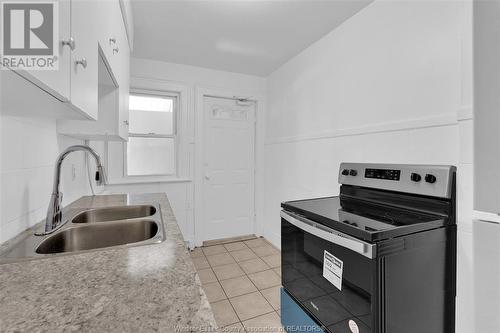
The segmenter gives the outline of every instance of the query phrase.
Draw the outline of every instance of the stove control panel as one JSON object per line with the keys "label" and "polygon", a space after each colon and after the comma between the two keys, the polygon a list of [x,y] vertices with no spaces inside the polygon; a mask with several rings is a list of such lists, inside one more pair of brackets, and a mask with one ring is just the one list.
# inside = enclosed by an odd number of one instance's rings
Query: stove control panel
{"label": "stove control panel", "polygon": [[342,163],[339,172],[339,183],[343,184],[374,188],[439,197],[449,198],[451,195],[453,178],[456,171],[456,167],[447,165],[413,165],[348,163]]}

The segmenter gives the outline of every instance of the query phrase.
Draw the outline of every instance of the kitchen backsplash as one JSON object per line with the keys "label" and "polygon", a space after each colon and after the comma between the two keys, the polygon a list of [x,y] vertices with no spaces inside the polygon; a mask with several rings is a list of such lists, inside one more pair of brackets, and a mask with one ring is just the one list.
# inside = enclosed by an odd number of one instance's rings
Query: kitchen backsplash
{"label": "kitchen backsplash", "polygon": [[[44,219],[52,188],[53,181],[54,163],[60,151],[73,144],[82,144],[82,142],[65,136],[58,135],[56,131],[56,121],[52,119],[24,118],[0,116],[0,143],[2,160],[0,166],[1,177],[0,182],[1,188],[0,199],[1,203],[0,218],[0,243],[10,239],[29,227]],[[63,193],[63,204],[65,205],[81,196],[89,193],[89,187],[84,165],[84,153],[75,153],[65,159],[62,170],[61,189]]]}

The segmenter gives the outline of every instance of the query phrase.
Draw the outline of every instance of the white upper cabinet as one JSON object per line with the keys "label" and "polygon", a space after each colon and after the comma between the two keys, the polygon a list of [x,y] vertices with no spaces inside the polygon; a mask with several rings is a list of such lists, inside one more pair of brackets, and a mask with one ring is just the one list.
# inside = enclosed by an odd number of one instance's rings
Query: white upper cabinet
{"label": "white upper cabinet", "polygon": [[71,15],[71,4],[69,0],[57,0],[59,11],[59,18],[58,22],[59,28],[59,42],[58,70],[54,71],[50,70],[17,70],[18,74],[31,81],[59,100],[65,102],[70,101],[70,73],[71,47],[74,45],[71,39],[71,25],[70,21]]}
{"label": "white upper cabinet", "polygon": [[71,0],[71,35],[75,42],[75,46],[71,56],[70,73],[71,71],[71,105],[84,112],[92,119],[97,119],[98,107],[97,95],[98,87],[98,59],[97,26],[92,18],[96,17],[98,11],[97,2],[85,0]]}
{"label": "white upper cabinet", "polygon": [[130,57],[123,57],[123,62],[121,67],[120,75],[122,75],[124,79],[121,82],[119,89],[118,130],[118,136],[125,141],[128,140],[129,126],[129,104],[130,82]]}
{"label": "white upper cabinet", "polygon": [[119,2],[118,0],[114,1],[103,1],[99,2],[99,13],[97,17],[99,28],[98,38],[99,46],[107,64],[111,70],[113,78],[117,81],[122,80],[121,68],[124,64],[125,58],[129,59],[130,50],[127,38],[126,30]]}
{"label": "white upper cabinet", "polygon": [[112,66],[111,62],[113,62],[113,51],[116,46],[117,42],[116,35],[115,31],[117,30],[115,26],[116,24],[113,11],[118,3],[118,1],[100,1],[98,5],[99,7],[99,13],[96,18],[99,23],[99,29],[98,40],[99,46],[106,62],[108,66]]}
{"label": "white upper cabinet", "polygon": [[[94,1],[90,0],[58,0],[59,13],[58,18],[59,43],[58,70],[25,70],[5,71],[1,77],[2,114],[25,116],[44,116],[62,119],[74,119],[91,120],[64,125],[62,133],[70,135],[79,132],[81,137],[85,137],[86,128],[93,126],[102,130],[98,133],[123,140],[127,138],[126,122],[128,117],[129,63],[130,49],[119,0]],[[99,107],[99,100],[101,96],[99,77],[99,59],[102,59],[116,89],[116,101],[114,109]],[[99,125],[101,109],[108,123]],[[110,113],[113,117],[113,126],[109,127]]]}
{"label": "white upper cabinet", "polygon": [[[94,2],[95,18],[94,26],[99,27],[95,33],[96,53],[97,71],[93,72],[89,80],[95,80],[97,84],[88,84],[97,91],[87,91],[87,103],[91,98],[92,102],[96,101],[97,121],[58,120],[58,133],[82,139],[97,140],[122,141],[128,139],[128,118],[129,74],[130,50],[123,18],[118,0]],[[93,104],[88,109],[93,109]],[[82,92],[78,90],[74,94]],[[75,68],[78,70],[80,66]]]}
{"label": "white upper cabinet", "polygon": [[59,133],[85,139],[128,140],[128,107],[130,48],[127,36],[127,31],[119,0],[94,1],[90,0],[58,0],[58,8],[59,53],[57,70],[26,70],[4,71],[0,77],[1,85],[2,114],[21,116],[39,116],[54,117],[58,119],[58,129]]}
{"label": "white upper cabinet", "polygon": [[128,139],[129,126],[128,128],[129,120],[129,103],[130,81],[130,52],[131,52],[127,36],[126,28],[123,19],[122,21],[121,11],[117,10],[115,12],[115,20],[118,21],[117,27],[119,28],[117,35],[117,44],[115,47],[114,56],[116,59],[116,75],[118,79],[119,91],[120,101],[119,99],[118,127],[119,137],[124,140]]}

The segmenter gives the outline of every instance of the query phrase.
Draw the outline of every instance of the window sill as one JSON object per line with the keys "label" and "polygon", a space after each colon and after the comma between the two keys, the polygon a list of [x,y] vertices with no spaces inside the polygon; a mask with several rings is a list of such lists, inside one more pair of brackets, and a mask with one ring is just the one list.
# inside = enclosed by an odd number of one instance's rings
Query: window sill
{"label": "window sill", "polygon": [[148,184],[161,183],[187,183],[192,181],[191,179],[187,178],[180,178],[162,179],[158,179],[152,178],[150,179],[136,179],[138,180],[130,179],[125,179],[117,181],[113,181],[106,184],[107,186],[122,185]]}

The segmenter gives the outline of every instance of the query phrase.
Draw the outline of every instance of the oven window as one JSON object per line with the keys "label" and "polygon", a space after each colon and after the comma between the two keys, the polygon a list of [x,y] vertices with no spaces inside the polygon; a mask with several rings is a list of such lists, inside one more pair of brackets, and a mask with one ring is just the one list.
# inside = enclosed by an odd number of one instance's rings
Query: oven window
{"label": "oven window", "polygon": [[[374,304],[372,293],[376,271],[376,262],[350,250],[310,234],[282,219],[282,281],[285,289],[327,332],[338,333],[352,333],[350,325],[355,325],[360,333],[366,333],[371,332],[372,322],[372,304]],[[343,262],[341,291],[323,276],[323,265],[324,251],[327,251]]]}

